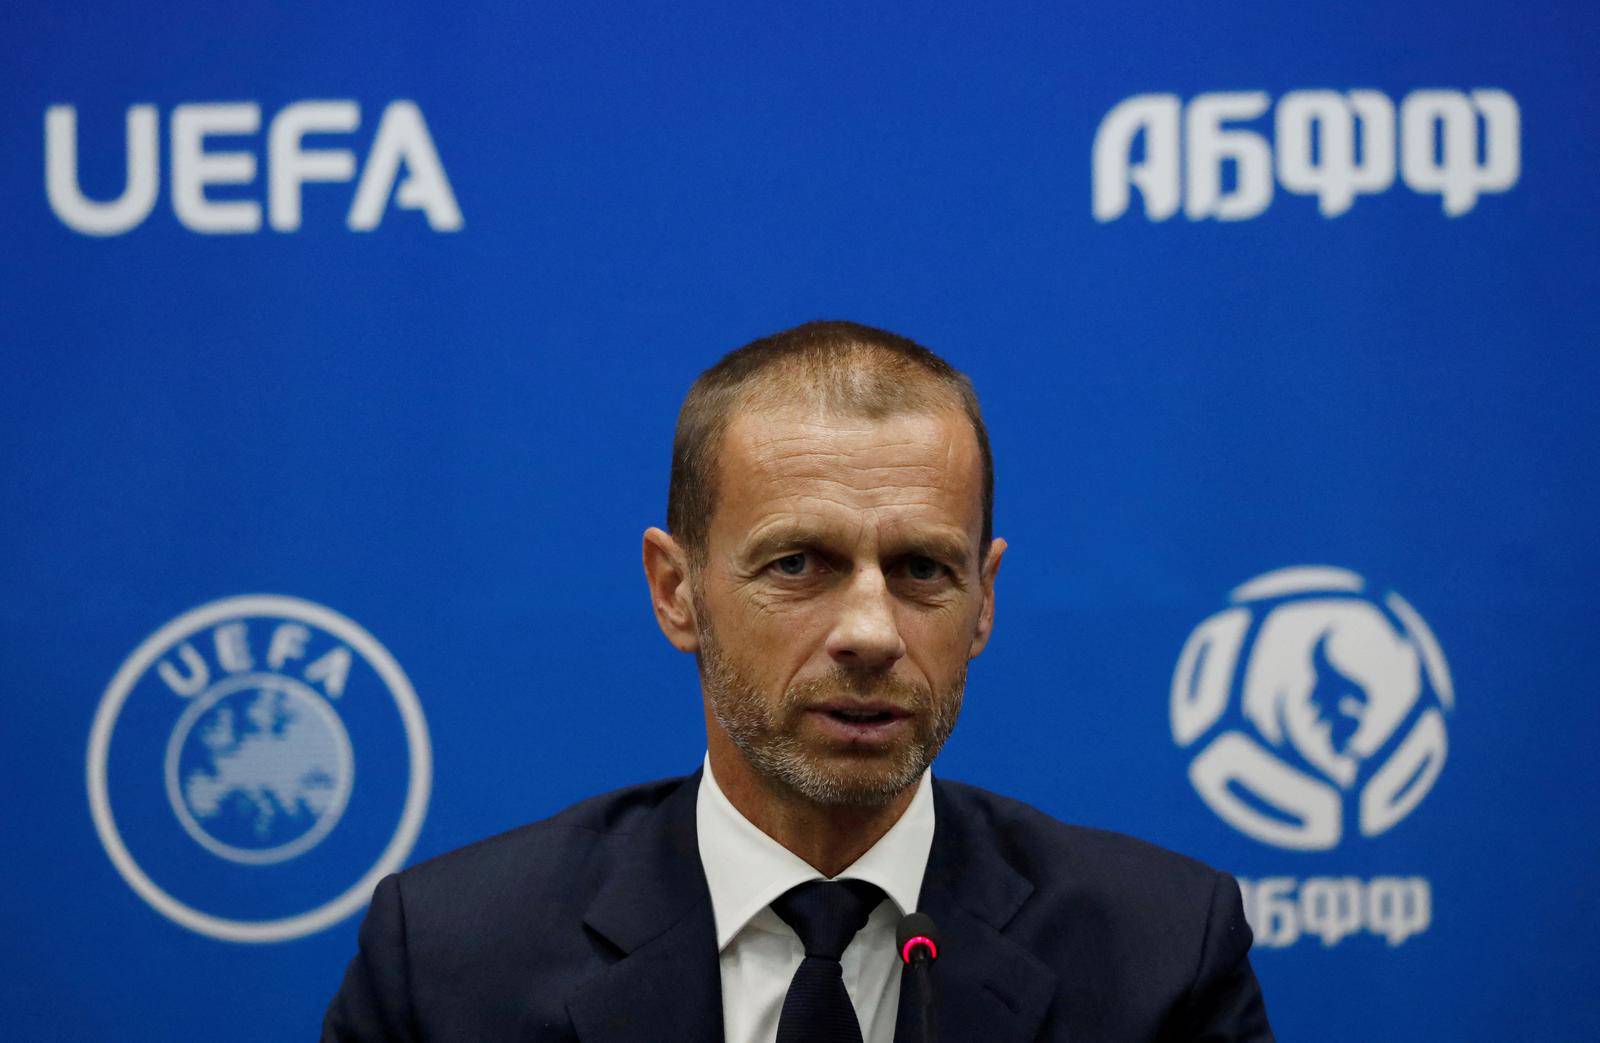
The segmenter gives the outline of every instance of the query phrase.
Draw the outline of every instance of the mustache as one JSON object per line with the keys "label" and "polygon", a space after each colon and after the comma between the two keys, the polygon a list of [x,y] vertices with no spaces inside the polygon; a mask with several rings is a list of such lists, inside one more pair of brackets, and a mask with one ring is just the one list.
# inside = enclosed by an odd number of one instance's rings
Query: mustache
{"label": "mustache", "polygon": [[836,699],[842,696],[867,701],[888,703],[899,709],[912,710],[931,705],[933,693],[927,686],[891,675],[866,673],[837,669],[824,676],[796,682],[786,690],[783,701],[786,708],[796,709],[812,704]]}

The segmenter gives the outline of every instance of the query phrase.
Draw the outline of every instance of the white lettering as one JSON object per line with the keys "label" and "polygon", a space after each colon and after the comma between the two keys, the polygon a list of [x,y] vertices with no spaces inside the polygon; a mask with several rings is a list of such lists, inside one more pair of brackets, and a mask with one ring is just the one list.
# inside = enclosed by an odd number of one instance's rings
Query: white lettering
{"label": "white lettering", "polygon": [[308,665],[305,672],[306,679],[310,681],[320,681],[331,698],[339,698],[342,694],[352,662],[351,654],[348,648],[339,645]]}
{"label": "white lettering", "polygon": [[[347,219],[348,228],[358,231],[370,231],[378,226],[392,191],[398,207],[423,210],[434,231],[458,231],[463,225],[463,219],[419,109],[411,101],[394,101],[386,108],[382,117]],[[408,171],[406,179],[394,188],[402,160]]]}
{"label": "white lettering", "polygon": [[[1441,194],[1443,211],[1454,218],[1473,209],[1480,193],[1506,192],[1520,177],[1520,110],[1509,94],[1499,90],[1476,90],[1469,98],[1457,91],[1421,90],[1408,95],[1401,105],[1402,171],[1406,184],[1416,191]],[[1478,113],[1484,116],[1485,162],[1478,163]]]}
{"label": "white lettering", "polygon": [[[1353,91],[1347,97],[1332,91],[1296,91],[1283,96],[1277,104],[1275,145],[1279,181],[1291,192],[1317,196],[1322,216],[1335,217],[1349,210],[1357,193],[1382,193],[1393,184],[1395,163],[1393,106],[1385,95],[1375,91]],[[1361,154],[1358,159],[1355,127],[1359,120]]]}
{"label": "white lettering", "polygon": [[1392,948],[1431,926],[1431,886],[1425,877],[1378,877],[1365,882],[1355,877],[1315,877],[1299,880],[1292,877],[1270,877],[1254,881],[1239,879],[1245,915],[1255,933],[1257,945],[1266,948],[1284,948],[1304,937],[1316,937],[1328,948],[1362,931],[1385,939]]}
{"label": "white lettering", "polygon": [[[1254,132],[1223,127],[1226,122],[1253,120],[1265,112],[1271,101],[1264,91],[1212,93],[1198,96],[1190,103],[1185,114],[1185,214],[1191,221],[1211,217],[1227,221],[1246,219],[1262,213],[1271,202],[1273,189],[1271,153],[1267,142]],[[1232,162],[1235,173],[1235,188],[1225,195],[1222,190],[1222,164]]]}
{"label": "white lettering", "polygon": [[251,669],[254,664],[249,649],[246,624],[242,622],[233,622],[217,626],[212,634],[218,661],[229,673],[237,673]]}
{"label": "white lettering", "polygon": [[1293,944],[1301,936],[1293,894],[1295,882],[1292,878],[1275,877],[1263,879],[1255,889],[1256,911],[1263,945],[1270,947],[1283,947]]}
{"label": "white lettering", "polygon": [[261,224],[261,206],[253,200],[210,201],[205,196],[206,185],[250,184],[256,176],[256,159],[253,153],[240,151],[206,152],[205,139],[209,134],[232,135],[254,134],[260,127],[260,108],[254,103],[230,104],[184,104],[173,110],[171,125],[172,203],[178,219],[189,229],[204,233],[245,233],[258,231]]}
{"label": "white lettering", "polygon": [[293,658],[297,659],[304,656],[306,643],[309,638],[309,632],[307,628],[297,623],[283,623],[276,627],[270,640],[267,658],[268,668],[279,671],[287,660]]}
{"label": "white lettering", "polygon": [[1426,930],[1431,925],[1431,891],[1426,880],[1421,878],[1380,877],[1372,881],[1367,896],[1367,923],[1373,932],[1383,935],[1391,947],[1397,946],[1407,938]]}
{"label": "white lettering", "polygon": [[73,105],[52,105],[47,109],[45,122],[47,198],[54,212],[70,228],[86,235],[107,236],[124,233],[141,223],[153,209],[158,191],[158,134],[156,108],[151,104],[131,105],[126,116],[126,172],[123,192],[115,199],[105,203],[88,199],[82,192],[78,177],[77,113]]}
{"label": "white lettering", "polygon": [[178,648],[178,653],[188,672],[186,676],[180,673],[169,661],[163,660],[158,664],[158,674],[174,693],[181,697],[190,698],[198,694],[206,688],[209,682],[209,669],[205,661],[189,643],[185,642]]}
{"label": "white lettering", "polygon": [[[1139,188],[1148,220],[1162,221],[1176,213],[1180,202],[1179,165],[1179,98],[1169,94],[1136,95],[1120,103],[1103,119],[1096,133],[1092,153],[1093,215],[1101,223],[1118,218],[1129,206],[1130,184]],[[1142,132],[1145,156],[1141,163],[1130,165],[1129,160],[1134,141]]]}
{"label": "white lettering", "polygon": [[[1142,193],[1146,218],[1161,222],[1182,208],[1189,220],[1243,220],[1260,215],[1272,202],[1274,181],[1291,193],[1316,197],[1319,212],[1330,219],[1350,211],[1357,196],[1388,192],[1399,175],[1414,192],[1440,195],[1443,211],[1454,218],[1473,209],[1481,195],[1508,191],[1519,181],[1521,169],[1520,109],[1515,99],[1503,90],[1487,88],[1470,91],[1422,90],[1408,95],[1398,109],[1388,96],[1374,89],[1289,91],[1276,102],[1271,143],[1262,133],[1236,125],[1261,117],[1273,103],[1269,95],[1260,91],[1202,93],[1184,105],[1175,94],[1135,94],[1113,106],[1097,128],[1091,152],[1092,214],[1100,223],[1116,220],[1130,208],[1132,187]],[[1143,159],[1132,162],[1142,140]]]}
{"label": "white lettering", "polygon": [[272,228],[279,231],[296,231],[301,226],[301,185],[306,182],[348,182],[355,177],[355,156],[347,149],[302,149],[302,139],[306,133],[352,133],[359,125],[359,108],[354,101],[306,101],[289,105],[274,118],[269,133],[269,219]]}
{"label": "white lettering", "polygon": [[1304,882],[1300,892],[1300,917],[1305,932],[1320,938],[1325,947],[1331,947],[1347,936],[1359,930],[1362,924],[1362,886],[1359,878],[1313,878]]}
{"label": "white lettering", "polygon": [[[394,101],[385,108],[358,180],[355,152],[346,148],[306,148],[306,135],[353,133],[361,123],[359,105],[352,100],[313,100],[290,104],[273,117],[266,144],[267,214],[270,227],[281,232],[296,232],[302,225],[302,187],[308,183],[358,182],[345,223],[354,231],[375,230],[389,205],[421,211],[434,231],[456,231],[464,226],[461,211],[420,110],[412,101]],[[207,137],[256,135],[263,124],[260,106],[252,102],[181,104],[171,112],[169,164],[173,213],[186,228],[203,233],[251,233],[262,227],[262,203],[254,198],[210,199],[207,187],[252,185],[258,174],[257,152],[207,147]],[[46,193],[51,208],[68,227],[84,234],[106,236],[127,233],[151,214],[160,191],[160,139],[157,109],[149,104],[130,106],[126,119],[126,174],[121,194],[108,202],[87,198],[80,185],[77,111],[72,105],[50,105],[45,113]]]}

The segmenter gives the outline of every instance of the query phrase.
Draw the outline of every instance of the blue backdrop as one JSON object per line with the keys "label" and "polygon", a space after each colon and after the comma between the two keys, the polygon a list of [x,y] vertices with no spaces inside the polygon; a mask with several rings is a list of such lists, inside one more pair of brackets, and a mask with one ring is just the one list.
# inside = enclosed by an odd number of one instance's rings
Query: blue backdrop
{"label": "blue backdrop", "polygon": [[663,519],[670,431],[695,373],[748,339],[814,317],[852,318],[917,337],[972,375],[986,406],[998,464],[996,531],[1010,542],[994,640],[972,672],[965,715],[936,770],[1026,799],[1065,819],[1135,833],[1226,867],[1244,880],[1270,1012],[1285,1040],[1576,1039],[1599,1036],[1593,664],[1600,240],[1591,187],[1600,156],[1594,9],[1580,4],[957,6],[699,4],[629,11],[567,5],[71,5],[23,0],[1,11],[0,258],[0,538],[6,838],[0,894],[10,970],[0,978],[0,1033],[15,1038],[308,1038],[350,955],[372,875],[546,815],[589,793],[694,768],[704,748],[694,667],[655,631],[638,566],[641,529]]}

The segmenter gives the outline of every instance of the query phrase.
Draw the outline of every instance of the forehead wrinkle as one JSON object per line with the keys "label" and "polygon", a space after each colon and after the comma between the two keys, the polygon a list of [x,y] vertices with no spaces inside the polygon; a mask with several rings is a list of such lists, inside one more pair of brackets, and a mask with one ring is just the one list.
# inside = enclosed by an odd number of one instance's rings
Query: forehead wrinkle
{"label": "forehead wrinkle", "polygon": [[[724,509],[741,500],[744,510],[758,517],[773,511],[792,512],[810,507],[862,513],[873,509],[916,508],[948,512],[964,525],[971,508],[981,512],[981,503],[967,504],[966,483],[975,462],[971,438],[951,437],[946,425],[953,421],[966,430],[965,416],[917,412],[904,415],[908,426],[885,432],[896,421],[849,417],[824,411],[815,418],[786,411],[740,413],[727,433],[721,479],[726,495]],[[885,463],[871,458],[887,449],[912,458]],[[864,517],[854,520],[856,527],[871,523]]]}
{"label": "forehead wrinkle", "polygon": [[[753,433],[747,436],[752,456],[828,456],[848,459],[865,451],[878,451],[908,448],[928,456],[936,455],[942,447],[922,439],[910,437],[876,440],[860,445],[849,445],[850,439],[836,437],[838,432],[831,430],[825,433],[810,431],[786,433],[769,432],[764,434]],[[949,446],[943,446],[946,459],[950,458]],[[858,432],[863,435],[871,434],[873,429],[869,428]],[[798,442],[803,448],[784,448]]]}
{"label": "forehead wrinkle", "polygon": [[[909,490],[948,491],[957,480],[956,468],[949,466],[950,454],[919,442],[895,443],[925,449],[924,459],[893,462],[869,462],[859,459],[860,454],[832,447],[817,447],[810,438],[771,439],[763,446],[753,446],[728,468],[725,477],[736,480],[739,470],[744,470],[747,477],[764,483],[813,482],[830,484],[856,489],[870,489],[876,487],[901,487]],[[783,447],[796,442],[802,443],[802,447],[789,449]]]}
{"label": "forehead wrinkle", "polygon": [[[772,482],[803,481],[826,483],[858,489],[892,486],[909,490],[949,491],[957,479],[952,452],[947,449],[943,455],[943,463],[927,460],[912,460],[890,463],[868,463],[857,460],[855,454],[835,449],[807,448],[799,451],[751,452],[749,462],[755,476]],[[903,442],[894,444],[925,447],[924,443]],[[937,451],[928,446],[930,457]]]}
{"label": "forehead wrinkle", "polygon": [[782,500],[823,500],[844,507],[861,509],[913,502],[928,502],[950,494],[954,490],[948,484],[927,484],[894,480],[893,476],[858,473],[854,479],[829,475],[769,475],[767,484],[788,487],[757,494],[763,499]]}

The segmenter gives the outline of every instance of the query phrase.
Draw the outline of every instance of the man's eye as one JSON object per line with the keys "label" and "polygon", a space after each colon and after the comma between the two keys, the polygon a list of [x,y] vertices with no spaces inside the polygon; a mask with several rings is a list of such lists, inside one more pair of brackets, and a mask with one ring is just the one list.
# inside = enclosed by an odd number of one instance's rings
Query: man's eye
{"label": "man's eye", "polygon": [[806,563],[806,555],[802,553],[794,553],[778,559],[773,563],[775,568],[782,574],[793,576],[798,576],[804,574]]}
{"label": "man's eye", "polygon": [[933,559],[922,556],[914,556],[907,559],[905,564],[907,573],[913,580],[928,581],[939,578],[943,572],[943,566]]}

